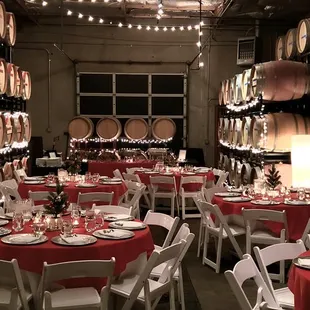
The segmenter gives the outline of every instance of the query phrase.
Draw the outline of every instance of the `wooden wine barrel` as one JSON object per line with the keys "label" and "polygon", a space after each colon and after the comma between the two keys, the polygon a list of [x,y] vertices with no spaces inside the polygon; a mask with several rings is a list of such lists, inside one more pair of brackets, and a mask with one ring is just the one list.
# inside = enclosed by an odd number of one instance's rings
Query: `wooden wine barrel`
{"label": "wooden wine barrel", "polygon": [[231,185],[234,185],[235,177],[235,172],[234,168],[235,164],[235,158],[230,158],[229,161],[229,166],[228,170],[229,174],[228,176],[229,182]]}
{"label": "wooden wine barrel", "polygon": [[4,114],[1,113],[0,116],[0,148],[3,148],[6,141],[6,122]]}
{"label": "wooden wine barrel", "polygon": [[74,118],[69,122],[68,131],[70,136],[75,139],[84,139],[88,138],[93,135],[94,127],[93,123],[89,118],[81,116],[78,116]]}
{"label": "wooden wine barrel", "polygon": [[250,184],[254,184],[254,180],[256,179],[260,179],[262,178],[264,174],[260,167],[256,166],[254,167],[252,167],[250,179]]}
{"label": "wooden wine barrel", "polygon": [[228,137],[227,142],[231,144],[232,144],[233,136],[233,127],[234,119],[229,119],[228,124]]}
{"label": "wooden wine barrel", "polygon": [[250,137],[250,130],[251,118],[249,117],[244,117],[242,118],[241,129],[241,142],[242,146],[246,146],[250,144],[251,144]]}
{"label": "wooden wine barrel", "polygon": [[251,69],[248,69],[243,71],[241,81],[241,87],[242,99],[246,101],[248,101],[252,99],[253,97],[252,86],[251,73]]}
{"label": "wooden wine barrel", "polygon": [[224,124],[223,122],[223,118],[219,118],[218,123],[218,139],[219,141],[223,139],[223,128]]}
{"label": "wooden wine barrel", "polygon": [[306,19],[304,19],[300,21],[297,29],[296,39],[297,41],[297,48],[299,53],[301,54],[306,53],[310,51],[310,18]]}
{"label": "wooden wine barrel", "polygon": [[107,117],[100,119],[96,126],[96,132],[99,137],[106,140],[114,140],[118,138],[121,134],[122,128],[121,124],[118,119],[117,119],[113,117]]}
{"label": "wooden wine barrel", "polygon": [[241,173],[242,165],[240,161],[238,160],[235,161],[234,170],[234,183],[235,187],[239,188],[240,187],[242,183],[241,182]]}
{"label": "wooden wine barrel", "polygon": [[241,182],[244,186],[245,185],[251,184],[251,174],[252,168],[250,164],[248,163],[243,163],[241,169]]}
{"label": "wooden wine barrel", "polygon": [[6,93],[8,97],[12,97],[15,96],[17,85],[17,72],[15,64],[9,63],[7,65],[7,88]]}
{"label": "wooden wine barrel", "polygon": [[252,137],[252,143],[253,147],[260,147],[265,149],[265,151],[283,152],[287,152],[291,151],[291,135],[310,134],[310,128],[307,127],[309,123],[309,119],[305,119],[302,115],[297,114],[285,113],[275,113],[273,114],[266,114],[265,119],[267,132],[266,133],[266,142],[262,141],[262,137],[264,132],[264,119],[257,117],[253,117],[251,122],[250,129],[250,133]]}
{"label": "wooden wine barrel", "polygon": [[224,99],[224,103],[225,105],[230,104],[231,100],[231,80],[229,79],[228,78],[225,82],[225,88]]}
{"label": "wooden wine barrel", "polygon": [[17,75],[16,84],[16,88],[15,97],[20,98],[18,97],[22,97],[23,93],[23,86],[22,75],[22,71],[20,67],[16,66]]}
{"label": "wooden wine barrel", "polygon": [[[164,117],[155,120],[152,124],[152,133],[153,137],[159,140],[168,140],[173,138],[176,132],[176,127],[175,123],[172,119]],[[148,132],[148,128],[146,122],[144,121],[146,126],[145,129],[146,134],[144,138],[146,137]]]}
{"label": "wooden wine barrel", "polygon": [[295,28],[291,29],[289,29],[285,37],[285,55],[287,59],[291,59],[297,56],[297,29]]}
{"label": "wooden wine barrel", "polygon": [[226,155],[224,155],[223,162],[223,170],[227,171],[225,172],[229,171],[229,167],[230,163],[229,157]]}
{"label": "wooden wine barrel", "polygon": [[7,64],[5,60],[0,58],[0,93],[1,95],[6,93],[7,88],[8,76],[7,68]]}
{"label": "wooden wine barrel", "polygon": [[140,118],[134,118],[127,120],[127,122],[125,124],[124,131],[127,138],[131,140],[137,140],[146,138],[148,134],[148,125],[146,121],[144,119]]}
{"label": "wooden wine barrel", "polygon": [[220,152],[219,156],[218,167],[218,168],[222,170],[223,168],[224,170],[224,154]]}
{"label": "wooden wine barrel", "polygon": [[223,105],[227,103],[224,102],[225,89],[225,85],[226,81],[222,81],[220,84],[219,97],[219,105]]}
{"label": "wooden wine barrel", "polygon": [[230,81],[229,85],[230,87],[229,92],[231,93],[229,94],[230,102],[228,103],[232,104],[235,104],[234,98],[235,96],[234,81],[234,78],[231,78]]}
{"label": "wooden wine barrel", "polygon": [[275,59],[278,60],[282,60],[286,59],[285,50],[285,36],[279,36],[276,41],[275,54]]}
{"label": "wooden wine barrel", "polygon": [[242,93],[242,76],[244,75],[240,74],[237,74],[233,79],[233,86],[234,90],[233,92],[234,96],[234,100],[235,104],[241,104],[239,103],[243,100]]}
{"label": "wooden wine barrel", "polygon": [[30,116],[26,114],[23,114],[24,130],[24,137],[25,141],[29,142],[31,139],[32,128],[31,123]]}
{"label": "wooden wine barrel", "polygon": [[264,100],[283,101],[301,98],[305,94],[309,93],[309,73],[307,64],[290,61],[282,60],[280,61],[273,61],[254,65],[251,70],[252,89],[255,97],[262,93]]}
{"label": "wooden wine barrel", "polygon": [[235,119],[234,118],[233,125],[232,142],[234,145],[238,146],[242,145],[242,133],[241,131],[242,123],[241,119],[237,119],[239,118]]}
{"label": "wooden wine barrel", "polygon": [[22,71],[22,96],[24,100],[29,100],[31,96],[32,86],[31,81],[31,77],[29,72],[27,71]]}
{"label": "wooden wine barrel", "polygon": [[6,38],[7,30],[7,24],[6,20],[7,18],[6,14],[6,10],[5,6],[3,2],[0,2],[0,39],[3,40]]}
{"label": "wooden wine barrel", "polygon": [[7,144],[11,145],[13,143],[14,137],[14,121],[12,115],[9,113],[5,113],[4,115],[5,119],[6,129],[6,140]]}
{"label": "wooden wine barrel", "polygon": [[13,141],[19,143],[23,141],[24,139],[25,132],[24,127],[24,120],[21,114],[19,113],[17,114],[13,114],[12,119],[13,117],[13,122],[14,126],[13,131]]}
{"label": "wooden wine barrel", "polygon": [[8,46],[14,46],[16,41],[16,25],[15,16],[13,13],[9,12],[7,12],[6,15],[6,20],[7,30],[5,40]]}
{"label": "wooden wine barrel", "polygon": [[223,142],[228,142],[229,134],[229,119],[227,118],[223,118],[222,123],[222,138]]}

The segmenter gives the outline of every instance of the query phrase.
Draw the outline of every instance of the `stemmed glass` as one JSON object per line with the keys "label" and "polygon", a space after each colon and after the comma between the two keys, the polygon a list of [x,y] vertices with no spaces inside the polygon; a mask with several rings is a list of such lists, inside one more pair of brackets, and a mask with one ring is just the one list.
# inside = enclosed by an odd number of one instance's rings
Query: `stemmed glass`
{"label": "stemmed glass", "polygon": [[12,223],[12,229],[16,232],[22,231],[24,228],[24,222],[23,213],[19,211],[15,211],[13,214]]}
{"label": "stemmed glass", "polygon": [[90,210],[88,211],[86,211],[85,220],[85,228],[87,232],[92,232],[96,230],[96,219],[95,212]]}

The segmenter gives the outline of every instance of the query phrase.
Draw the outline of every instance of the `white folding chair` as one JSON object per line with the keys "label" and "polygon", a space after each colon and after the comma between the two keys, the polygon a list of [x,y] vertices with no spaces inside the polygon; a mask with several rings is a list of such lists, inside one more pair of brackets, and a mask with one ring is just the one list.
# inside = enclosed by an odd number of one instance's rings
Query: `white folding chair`
{"label": "white folding chair", "polygon": [[309,219],[306,226],[301,239],[304,243],[307,248],[309,249],[310,247],[310,241],[309,243],[310,239],[309,240],[310,236],[310,217]]}
{"label": "white folding chair", "polygon": [[260,308],[258,309],[263,310],[283,310],[282,308],[278,307],[277,308],[269,306],[268,303],[264,302],[260,304]]}
{"label": "white folding chair", "polygon": [[13,166],[15,170],[20,169],[22,169],[23,168],[21,160],[17,159],[16,159],[14,160],[13,161]]}
{"label": "white folding chair", "polygon": [[12,188],[5,186],[1,185],[4,183],[2,181],[2,183],[0,186],[0,190],[2,193],[4,197],[4,206],[5,212],[9,212],[11,202],[15,201],[16,200],[22,200],[22,199],[16,188]]}
{"label": "white folding chair", "polygon": [[155,250],[160,250],[170,245],[175,232],[180,219],[177,217],[173,218],[168,215],[161,213],[157,213],[149,210],[147,213],[143,222],[148,225],[152,225],[159,226],[164,228],[168,231],[165,239],[162,245],[161,246],[155,245]]}
{"label": "white folding chair", "polygon": [[[48,203],[49,201],[48,196],[49,198],[50,192],[44,191],[38,191],[32,192],[34,191],[28,191],[28,197],[32,200],[33,204],[33,209],[36,210],[42,210],[43,212],[44,208],[44,203]],[[37,205],[36,204],[38,201],[43,203],[43,204]]]}
{"label": "white folding chair", "polygon": [[10,162],[6,162],[4,165],[3,170],[5,178],[5,180],[9,180],[13,178],[14,167],[12,163]]}
{"label": "white folding chair", "polygon": [[[245,254],[242,260],[237,263],[232,271],[231,270],[225,271],[225,275],[228,282],[242,310],[257,310],[262,302],[265,301],[272,307],[277,308],[278,310],[279,306],[270,291],[251,256],[252,255]],[[254,281],[258,288],[257,293],[256,299],[256,303],[254,307],[252,307],[242,287],[243,283],[252,277]]]}
{"label": "white folding chair", "polygon": [[121,206],[128,207],[132,207],[133,209],[134,216],[139,219],[140,219],[140,199],[143,194],[145,190],[146,186],[141,183],[129,181],[125,181],[128,191],[131,195],[130,194],[130,200],[128,195],[127,194],[127,198],[124,203],[120,203]]}
{"label": "white folding chair", "polygon": [[[202,214],[198,213],[190,214],[186,214],[186,209],[192,209],[197,210],[196,206],[194,204],[194,207],[190,208],[191,207],[186,207],[186,199],[195,197],[201,192],[205,185],[205,178],[201,176],[181,176],[179,194],[181,198],[182,219],[183,220],[187,218],[200,218]],[[198,190],[192,191],[185,190],[184,186],[189,186],[190,184],[194,184],[199,186]]]}
{"label": "white folding chair", "polygon": [[95,203],[106,203],[109,205],[112,203],[114,192],[109,193],[107,192],[90,192],[88,193],[79,193],[78,196],[77,204],[90,203],[88,202]]}
{"label": "white folding chair", "polygon": [[[218,192],[222,192],[227,191],[227,188],[225,187],[215,187],[215,186],[211,188],[203,188],[203,194],[198,195],[194,200],[197,207],[198,200],[206,201],[210,203],[212,203],[212,201],[214,194]],[[204,229],[205,231],[206,222],[204,221],[204,217],[201,217],[200,222],[199,235],[198,240],[197,257],[200,257],[200,254],[201,248],[204,243],[204,238],[205,234]]]}
{"label": "white folding chair", "polygon": [[[202,201],[198,201],[198,207],[206,223],[205,232],[203,252],[202,263],[206,264],[215,269],[216,273],[219,273],[220,269],[222,249],[222,245],[223,239],[229,239],[233,246],[239,258],[241,259],[243,254],[241,250],[239,245],[234,237],[240,236],[245,234],[245,229],[235,224],[228,224],[226,220],[218,206]],[[217,246],[216,263],[207,257],[207,253],[210,235],[218,238]],[[211,215],[215,216],[216,222],[213,221]]]}
{"label": "white folding chair", "polygon": [[229,174],[229,172],[221,171],[219,174],[219,176],[217,182],[215,184],[216,187],[223,187],[225,182],[226,182],[227,178]]}
{"label": "white folding chair", "polygon": [[[257,244],[261,244],[268,245],[282,243],[289,241],[287,220],[285,211],[279,211],[259,209],[242,209],[242,212],[245,224],[246,230],[246,253],[251,254],[252,247],[252,243]],[[285,227],[281,230],[280,237],[276,236],[274,233],[264,226],[263,222],[270,221],[280,223]],[[280,261],[280,274],[270,274],[271,278],[280,281],[280,283],[284,283],[284,276],[285,268],[284,261]]]}
{"label": "white folding chair", "polygon": [[18,263],[16,259],[12,259],[11,261],[0,260],[0,272],[1,276],[0,287],[0,309],[14,310],[21,309],[25,310],[29,310],[28,302],[32,299],[32,294],[26,290],[24,286],[20,269]]}
{"label": "white folding chair", "polygon": [[[170,309],[175,310],[175,300],[173,276],[179,266],[179,258],[187,241],[183,240],[160,251],[155,250],[150,257],[140,274],[131,275],[128,277],[124,277],[120,276],[111,286],[111,292],[112,292],[125,298],[126,300],[121,310],[127,310],[131,309],[136,301],[145,304],[145,310],[150,310],[156,308],[151,304],[154,299],[155,301],[155,306],[162,295],[168,292],[170,293]],[[149,278],[152,270],[159,265],[168,262],[165,269],[157,281]]]}
{"label": "white folding chair", "polygon": [[[195,236],[195,235],[190,232],[189,228],[187,223],[184,223],[180,228],[178,232],[172,242],[172,245],[178,243],[182,240],[186,240],[186,244],[179,258],[180,265],[178,269],[176,271],[173,277],[174,280],[178,283],[179,299],[181,306],[181,310],[185,310],[185,302],[183,280],[182,270],[181,265],[181,261],[182,261],[190,246]],[[159,278],[160,276],[163,272],[167,265],[167,263],[164,263],[159,265],[153,269],[150,275],[151,278]]]}
{"label": "white folding chair", "polygon": [[113,172],[114,177],[118,178],[122,180],[123,180],[123,177],[119,169],[115,169]]}
{"label": "white folding chair", "polygon": [[24,178],[28,176],[27,175],[24,169],[22,167],[21,169],[17,169],[13,171],[13,177],[17,182],[18,184],[21,183]]}
{"label": "white folding chair", "polygon": [[130,168],[126,168],[127,175],[128,174],[134,174],[136,170],[141,169],[138,167],[134,167]]}
{"label": "white folding chair", "polygon": [[266,283],[269,289],[280,306],[286,309],[294,309],[294,296],[292,292],[286,287],[278,289],[274,289],[271,279],[270,275],[268,272],[267,267],[276,262],[288,260],[292,260],[297,257],[303,253],[307,251],[302,240],[299,240],[295,243],[283,243],[271,245],[261,250],[259,247],[254,247],[254,251],[262,276]]}
{"label": "white folding chair", "polygon": [[157,176],[155,177],[150,177],[150,189],[151,203],[151,207],[152,211],[155,211],[155,202],[156,198],[166,198],[170,199],[171,203],[171,216],[174,217],[175,201],[176,199],[177,211],[179,215],[179,206],[177,196],[177,191],[176,186],[175,177],[161,176]]}
{"label": "white folding chair", "polygon": [[28,168],[28,158],[30,157],[26,156],[24,157],[23,157],[21,161],[22,165],[22,166],[26,172],[27,174]]}
{"label": "white folding chair", "polygon": [[[99,260],[79,261],[75,261],[53,264],[44,263],[42,279],[42,289],[41,298],[43,307],[45,310],[58,309],[94,309],[107,310],[111,284],[115,265],[115,259],[113,256],[110,260]],[[101,290],[100,295],[94,287],[90,287],[62,289],[54,291],[50,290],[52,284],[58,281],[68,279],[73,279],[75,278],[107,278],[107,283]]]}
{"label": "white folding chair", "polygon": [[94,204],[91,210],[99,210],[99,211],[104,213],[119,214],[133,215],[133,211],[132,207],[127,208],[127,207],[120,206],[106,205],[99,205],[99,206]]}
{"label": "white folding chair", "polygon": [[8,188],[16,189],[17,191],[18,187],[18,184],[15,179],[9,179],[11,180],[6,180],[1,183],[1,185],[5,186],[6,187],[10,187]]}

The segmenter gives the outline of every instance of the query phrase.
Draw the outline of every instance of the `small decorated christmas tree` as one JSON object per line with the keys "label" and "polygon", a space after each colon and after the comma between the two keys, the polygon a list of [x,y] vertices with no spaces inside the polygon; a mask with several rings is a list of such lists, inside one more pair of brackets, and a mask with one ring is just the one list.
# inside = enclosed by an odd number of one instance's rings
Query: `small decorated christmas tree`
{"label": "small decorated christmas tree", "polygon": [[276,168],[274,163],[271,168],[272,169],[268,169],[269,174],[264,175],[267,177],[266,182],[269,187],[274,190],[277,186],[282,184],[281,180],[280,182],[281,176]]}

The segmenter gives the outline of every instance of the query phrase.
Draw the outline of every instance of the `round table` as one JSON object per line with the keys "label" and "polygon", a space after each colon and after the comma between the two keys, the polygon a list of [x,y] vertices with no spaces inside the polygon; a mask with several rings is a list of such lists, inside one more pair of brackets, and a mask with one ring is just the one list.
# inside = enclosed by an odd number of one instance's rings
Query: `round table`
{"label": "round table", "polygon": [[133,167],[149,168],[151,169],[156,165],[157,161],[151,160],[142,160],[140,161],[131,162],[119,161],[108,161],[104,162],[96,161],[88,161],[88,171],[92,173],[98,173],[101,175],[112,177],[114,176],[113,173],[114,170],[119,169],[121,173],[125,172],[126,174],[126,168],[135,168]]}
{"label": "round table", "polygon": [[[294,295],[294,310],[310,310],[310,270],[308,270],[297,267],[293,264],[292,265],[289,273],[288,286]],[[303,256],[310,256],[310,250],[300,255]]]}
{"label": "round table", "polygon": [[[69,202],[76,203],[78,198],[78,193],[101,192],[114,192],[112,204],[114,205],[118,205],[121,198],[126,192],[127,188],[123,181],[122,184],[112,185],[107,185],[97,184],[97,187],[87,188],[77,187],[75,182],[67,182],[68,186],[64,186],[64,190],[68,195]],[[23,199],[28,198],[28,191],[55,191],[55,188],[45,186],[44,184],[36,185],[31,185],[23,183],[19,183],[18,191]]]}
{"label": "round table", "polygon": [[[46,236],[50,239],[47,242],[36,245],[25,245],[21,246],[15,245],[10,245],[0,242],[0,259],[5,260],[9,260],[16,258],[21,269],[30,272],[41,275],[44,261],[51,264],[69,261],[84,260],[100,260],[109,259],[114,256],[116,260],[115,271],[115,275],[119,275],[126,267],[128,263],[137,259],[140,254],[144,253],[151,254],[154,248],[151,232],[148,227],[146,229],[134,231],[135,235],[134,238],[122,240],[110,240],[98,239],[95,244],[84,246],[63,246],[52,243],[51,238],[57,235],[59,235],[60,231],[46,232]],[[91,286],[101,289],[102,285],[102,281],[94,279],[89,279],[89,284],[87,279],[82,279],[78,285],[74,279],[74,285]],[[80,218],[80,227],[74,229],[74,233],[86,234],[90,234],[84,230],[84,220]],[[31,233],[32,230],[28,223],[21,233]],[[4,227],[11,228],[11,222]],[[104,228],[108,228],[108,222],[105,222]]]}
{"label": "round table", "polygon": [[[186,173],[183,174],[178,172],[173,172],[171,176],[175,176],[176,188],[178,192],[180,188],[181,176],[187,177],[185,176],[201,176],[205,178],[207,182],[212,181],[216,180],[215,179],[214,173],[211,171],[209,171],[205,173],[197,173],[193,175],[186,175]],[[153,173],[151,174],[140,171],[136,171],[135,174],[137,174],[139,177],[142,183],[146,185],[150,185],[150,177],[159,176],[169,176],[164,174],[158,173]],[[195,191],[200,190],[201,186],[201,184],[192,183],[183,185],[184,189],[187,191]]]}
{"label": "round table", "polygon": [[[220,197],[214,196],[212,203],[217,204],[221,210],[224,215],[242,215],[242,208],[251,209],[263,209],[281,211],[285,210],[287,218],[289,235],[290,239],[295,241],[301,238],[310,216],[310,205],[296,206],[283,204],[266,206],[260,205],[255,205],[250,202],[229,202],[225,201]],[[281,223],[265,222],[269,229],[271,229],[275,234],[279,235],[282,228],[283,227]]]}

